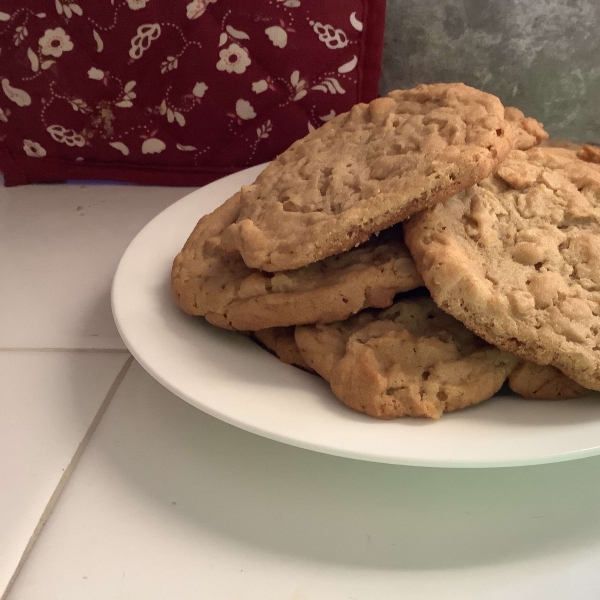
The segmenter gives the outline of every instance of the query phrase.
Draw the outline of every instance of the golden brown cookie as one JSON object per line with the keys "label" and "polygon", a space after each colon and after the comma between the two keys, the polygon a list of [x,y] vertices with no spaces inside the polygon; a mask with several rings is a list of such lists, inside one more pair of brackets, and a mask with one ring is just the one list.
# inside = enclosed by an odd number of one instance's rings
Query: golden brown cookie
{"label": "golden brown cookie", "polygon": [[565,149],[577,152],[581,150],[582,146],[581,144],[568,140],[551,138],[547,138],[540,143],[541,146],[549,148]]}
{"label": "golden brown cookie", "polygon": [[577,156],[581,159],[587,162],[596,164],[600,164],[600,147],[595,146],[587,144],[582,146],[581,150],[578,151]]}
{"label": "golden brown cookie", "polygon": [[281,154],[258,177],[254,184],[243,188],[240,215],[232,229],[236,244],[247,266],[271,272],[295,269],[347,250],[366,240],[373,234],[401,221],[413,213],[447,198],[488,176],[504,158],[512,147],[513,130],[504,118],[504,108],[496,97],[461,84],[422,85],[410,90],[397,90],[368,104],[357,104],[350,112],[338,115]]}
{"label": "golden brown cookie", "polygon": [[400,227],[392,228],[359,247],[297,270],[270,274],[248,268],[231,242],[226,229],[236,218],[239,210],[239,197],[237,194],[212,213],[201,219],[181,251],[174,261],[171,278],[173,295],[177,304],[186,312],[193,315],[204,315],[208,321],[220,327],[243,330],[254,330],[300,324],[341,320],[367,307],[385,307],[391,305],[395,294],[422,286],[422,280],[403,241]]}
{"label": "golden brown cookie", "polygon": [[264,346],[269,350],[276,354],[279,359],[284,363],[299,367],[311,372],[313,371],[304,360],[296,344],[294,335],[295,327],[281,327],[258,330],[251,334]]}
{"label": "golden brown cookie", "polygon": [[547,139],[541,142],[542,146],[546,147],[548,151],[571,160],[581,160],[593,167],[600,170],[600,148],[596,146],[588,144],[580,144],[566,140],[561,140]]}
{"label": "golden brown cookie", "polygon": [[375,417],[387,419],[403,416],[438,418],[444,413],[478,403],[491,397],[502,385],[508,375],[516,366],[518,359],[489,345],[466,329],[462,324],[439,309],[428,296],[401,300],[383,311],[367,310],[345,321],[324,325],[296,327],[296,342],[307,364],[328,381],[335,395],[349,407]]}
{"label": "golden brown cookie", "polygon": [[547,132],[543,129],[543,125],[531,117],[525,117],[524,113],[516,107],[506,107],[505,112],[505,119],[513,126],[514,142],[513,149],[526,150],[538,145],[548,138]]}
{"label": "golden brown cookie", "polygon": [[540,146],[525,152],[513,151],[493,176],[441,204],[414,217],[405,226],[406,241],[436,303],[490,343],[539,364],[551,364],[584,387],[600,390],[600,171],[580,160],[571,160]]}
{"label": "golden brown cookie", "polygon": [[568,377],[554,367],[547,365],[538,365],[529,361],[522,361],[510,375],[508,380],[510,389],[524,398],[529,399],[556,400],[563,400],[581,397],[592,393]]}

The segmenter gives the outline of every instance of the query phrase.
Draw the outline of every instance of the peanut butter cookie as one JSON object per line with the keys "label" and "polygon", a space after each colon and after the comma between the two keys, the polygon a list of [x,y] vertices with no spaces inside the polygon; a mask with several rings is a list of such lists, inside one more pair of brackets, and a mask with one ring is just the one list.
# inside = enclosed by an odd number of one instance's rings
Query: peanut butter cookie
{"label": "peanut butter cookie", "polygon": [[528,399],[559,400],[573,399],[592,393],[568,377],[554,367],[547,365],[538,365],[529,361],[522,361],[510,375],[508,380],[510,389],[524,398]]}
{"label": "peanut butter cookie", "polygon": [[461,84],[433,84],[393,92],[368,104],[358,104],[348,112],[335,117],[281,154],[258,177],[254,184],[242,188],[240,215],[232,229],[235,242],[246,264],[251,267],[271,272],[295,269],[347,250],[365,241],[373,234],[401,221],[417,211],[441,201],[487,177],[512,149],[513,130],[504,118],[504,109],[497,97]]}
{"label": "peanut butter cookie", "polygon": [[242,260],[226,229],[239,215],[239,195],[235,195],[212,213],[201,219],[173,264],[171,279],[173,295],[177,304],[186,312],[193,315],[204,315],[209,322],[224,328],[253,331],[261,329],[311,323],[325,323],[343,319],[367,307],[385,307],[391,305],[396,294],[422,286],[422,280],[403,241],[401,227],[392,228],[359,247],[296,270],[271,274],[248,268]]}
{"label": "peanut butter cookie", "polygon": [[349,407],[375,417],[386,419],[404,416],[438,418],[444,413],[478,403],[489,398],[498,390],[517,363],[518,359],[491,346],[465,328],[461,323],[439,309],[428,296],[401,300],[383,311],[367,310],[345,321],[324,325],[302,326],[296,328],[296,342],[307,364],[328,381],[335,395]]}
{"label": "peanut butter cookie", "polygon": [[294,338],[295,327],[279,327],[260,330],[253,332],[253,336],[265,347],[275,353],[280,360],[284,363],[299,367],[308,371],[313,372],[303,358],[299,350]]}
{"label": "peanut butter cookie", "polygon": [[405,224],[406,241],[436,303],[490,343],[539,364],[553,365],[583,387],[600,390],[600,172],[595,166],[557,154],[550,149],[539,146],[526,152],[513,151],[492,176],[447,201],[417,215]]}
{"label": "peanut butter cookie", "polygon": [[600,147],[589,144],[580,144],[565,140],[546,139],[540,143],[551,152],[572,160],[579,159],[600,170]]}
{"label": "peanut butter cookie", "polygon": [[538,145],[548,138],[547,132],[543,129],[543,125],[536,120],[530,117],[526,117],[522,111],[515,107],[506,107],[505,112],[505,119],[513,126],[514,142],[513,149],[526,150]]}

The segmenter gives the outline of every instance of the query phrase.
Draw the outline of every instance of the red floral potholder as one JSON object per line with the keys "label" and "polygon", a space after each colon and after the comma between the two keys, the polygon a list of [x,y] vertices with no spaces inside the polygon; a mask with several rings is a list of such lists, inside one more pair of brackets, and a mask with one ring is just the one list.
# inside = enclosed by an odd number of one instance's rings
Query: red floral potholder
{"label": "red floral potholder", "polygon": [[106,0],[98,3],[85,0],[7,0],[1,5],[0,22],[0,164],[7,185],[74,179],[105,179],[169,185],[201,185],[226,174],[273,158],[296,140],[359,101],[369,101],[377,95],[386,0],[170,0]]}

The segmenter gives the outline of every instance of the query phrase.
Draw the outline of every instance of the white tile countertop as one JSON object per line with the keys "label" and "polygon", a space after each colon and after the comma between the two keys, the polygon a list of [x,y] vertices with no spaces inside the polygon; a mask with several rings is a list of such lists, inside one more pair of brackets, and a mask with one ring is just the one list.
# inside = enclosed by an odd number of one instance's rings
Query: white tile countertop
{"label": "white tile countertop", "polygon": [[591,599],[600,597],[600,457],[533,467],[479,470],[435,469],[381,465],[312,453],[255,436],[223,423],[184,403],[151,378],[130,356],[119,337],[110,312],[109,289],[119,257],[139,228],[190,189],[73,184],[0,189],[0,594],[3,600],[176,600],[180,599],[235,600],[524,599]]}

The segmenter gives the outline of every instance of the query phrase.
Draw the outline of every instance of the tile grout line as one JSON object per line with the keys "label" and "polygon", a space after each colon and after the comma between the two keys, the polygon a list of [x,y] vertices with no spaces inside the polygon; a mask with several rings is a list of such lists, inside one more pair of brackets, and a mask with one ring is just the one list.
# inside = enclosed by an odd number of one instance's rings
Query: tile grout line
{"label": "tile grout line", "polygon": [[7,600],[10,592],[28,557],[32,550],[55,506],[86,448],[91,438],[129,369],[134,359],[133,356],[129,356],[110,387],[96,414],[73,456],[69,464],[64,471],[38,522],[30,538],[18,564],[13,574],[0,598],[0,600]]}
{"label": "tile grout line", "polygon": [[17,348],[0,348],[0,352],[70,352],[93,353],[128,353],[129,351],[125,348],[121,349],[117,348],[57,348],[43,347],[39,348],[35,347],[21,347]]}

